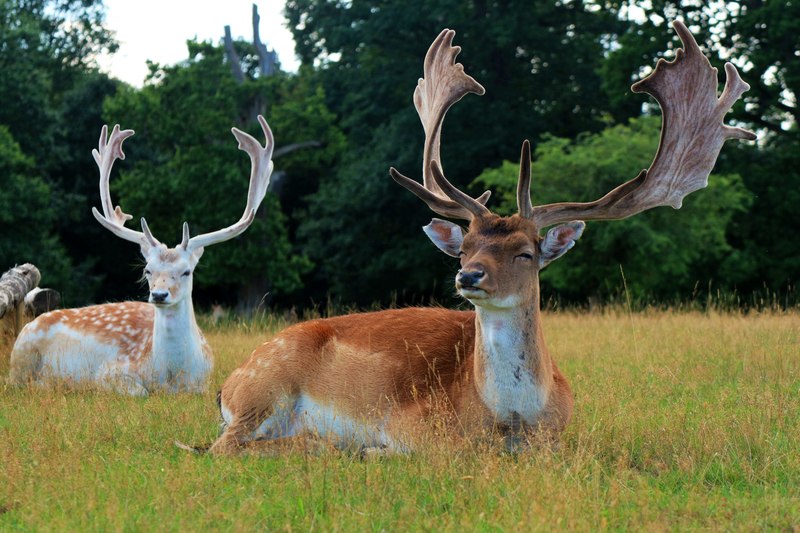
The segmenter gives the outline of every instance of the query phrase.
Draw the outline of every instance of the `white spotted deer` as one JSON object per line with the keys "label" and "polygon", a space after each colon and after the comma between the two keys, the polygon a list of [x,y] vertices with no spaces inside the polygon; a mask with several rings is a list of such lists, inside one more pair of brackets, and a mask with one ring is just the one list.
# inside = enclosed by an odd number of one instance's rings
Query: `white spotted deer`
{"label": "white spotted deer", "polygon": [[206,390],[208,378],[213,365],[212,352],[196,322],[192,302],[193,273],[205,247],[232,239],[249,228],[266,193],[272,169],[273,135],[265,119],[259,115],[258,119],[266,138],[266,147],[245,132],[232,127],[232,133],[251,160],[251,172],[246,207],[239,221],[225,229],[190,237],[188,224],[184,222],[182,242],[174,248],[169,248],[153,237],[144,218],[141,222],[142,231],[136,231],[123,226],[132,216],[113,206],[109,189],[109,178],[115,159],[125,159],[122,142],[135,133],[115,126],[109,138],[106,126],[102,128],[98,148],[92,152],[100,171],[100,192],[103,213],[93,207],[93,214],[100,224],[118,237],[138,244],[146,263],[144,274],[149,286],[149,302],[122,302],[55,311],[42,315],[25,327],[16,341],[11,357],[10,381],[14,384],[60,382],[108,388],[133,395],[144,395],[157,390],[172,392],[201,392]]}
{"label": "white spotted deer", "polygon": [[225,429],[209,451],[228,455],[246,450],[264,451],[314,435],[331,438],[336,445],[405,450],[415,447],[422,424],[444,411],[447,433],[457,435],[488,429],[497,430],[511,443],[531,437],[557,438],[569,422],[574,404],[570,387],[545,346],[540,309],[538,273],[546,265],[566,253],[582,234],[585,220],[621,219],[657,206],[680,207],[684,196],[704,186],[726,138],[755,139],[754,133],[722,124],[724,115],[747,88],[732,64],[726,64],[727,83],[721,97],[717,99],[717,75],[684,25],[677,21],[674,26],[684,45],[673,62],[659,61],[653,73],[633,86],[633,92],[647,92],[659,102],[663,113],[661,143],[651,167],[596,201],[532,206],[530,194],[530,147],[523,143],[517,195],[518,213],[508,217],[498,216],[485,207],[489,194],[474,199],[452,186],[439,167],[441,127],[446,111],[467,93],[483,94],[484,89],[454,60],[461,48],[452,46],[453,31],[444,30],[430,47],[413,99],[426,133],[422,184],[391,169],[391,176],[441,216],[468,221],[468,229],[437,218],[423,229],[437,247],[462,262],[454,283],[459,294],[475,305],[475,313],[438,308],[408,308],[309,321],[288,328],[261,346],[225,382],[219,398]]}

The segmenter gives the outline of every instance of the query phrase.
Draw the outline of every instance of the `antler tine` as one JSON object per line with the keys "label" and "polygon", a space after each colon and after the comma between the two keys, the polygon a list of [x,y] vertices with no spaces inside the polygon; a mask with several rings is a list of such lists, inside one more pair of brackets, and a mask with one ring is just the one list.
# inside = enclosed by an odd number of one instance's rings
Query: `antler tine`
{"label": "antler tine", "polygon": [[[751,86],[742,80],[736,67],[731,62],[726,62],[724,66],[726,75],[726,83],[722,94],[719,99],[717,106],[719,112],[720,120],[735,103]],[[742,128],[723,125],[723,129],[727,138],[734,138],[746,140],[754,140],[757,138],[754,133]]]}
{"label": "antler tine", "polygon": [[105,124],[101,130],[97,148],[92,151],[93,158],[98,166],[100,175],[99,184],[101,203],[103,214],[93,207],[91,212],[101,225],[119,237],[129,241],[141,244],[146,243],[152,245],[159,243],[150,235],[124,227],[125,222],[133,217],[123,212],[119,206],[114,207],[111,199],[109,183],[111,170],[116,159],[125,160],[125,155],[122,149],[123,141],[134,134],[133,130],[120,130],[119,125],[115,125],[109,138],[108,129]]}
{"label": "antler tine", "polygon": [[[390,167],[390,176],[398,183],[424,201],[430,208],[430,209],[444,217],[469,220],[473,217],[462,205],[445,197],[435,194],[418,182],[407,177],[400,173],[394,167]],[[483,206],[491,196],[491,191],[486,191],[475,200]]]}
{"label": "antler tine", "polygon": [[156,246],[160,243],[154,237],[151,232],[147,223],[143,216],[140,220],[141,225],[143,234],[148,243],[152,246]]}
{"label": "antler tine", "polygon": [[243,214],[239,221],[228,227],[217,231],[196,236],[188,240],[185,248],[193,250],[228,240],[237,236],[246,230],[253,221],[257,210],[265,197],[273,169],[272,155],[274,148],[274,136],[267,122],[260,114],[258,119],[267,142],[264,147],[252,136],[236,128],[232,128],[232,132],[239,143],[238,147],[249,155],[251,162],[250,180],[246,206]]}
{"label": "antler tine", "polygon": [[528,219],[533,218],[533,208],[530,191],[531,177],[531,163],[530,142],[526,139],[522,145],[520,160],[520,170],[517,191],[517,198],[518,212],[520,217]]}
{"label": "antler tine", "polygon": [[190,237],[190,233],[189,229],[188,222],[184,222],[182,229],[182,240],[180,245],[184,250],[188,248]]}
{"label": "antler tine", "polygon": [[[425,134],[425,141],[423,159],[423,183],[421,188],[418,183],[404,176],[394,169],[390,170],[393,179],[426,202],[432,210],[445,217],[470,219],[472,215],[469,211],[446,197],[431,173],[432,163],[441,161],[440,150],[441,131],[444,118],[450,107],[469,93],[484,94],[486,90],[474,79],[465,73],[462,64],[454,62],[462,48],[451,44],[456,31],[444,29],[432,43],[426,55],[424,63],[424,77],[419,80],[413,96],[415,107],[422,123]],[[477,199],[483,204],[488,200],[489,195],[485,193]]]}
{"label": "antler tine", "polygon": [[[490,213],[489,209],[477,200],[464,193],[451,184],[444,175],[437,161],[431,161],[431,173],[433,178],[442,191],[454,201],[467,210],[471,218],[477,218]],[[488,200],[488,195],[485,194]]]}
{"label": "antler tine", "polygon": [[655,157],[649,169],[643,171],[634,179],[618,187],[599,200],[586,203],[561,203],[534,207],[534,220],[539,228],[576,219],[591,220],[622,219],[657,206],[669,206],[680,209],[684,197],[705,186],[724,142],[731,138],[755,140],[757,135],[749,131],[724,125],[722,121],[726,112],[749,87],[740,77],[734,66],[729,63],[725,65],[727,79],[724,93],[717,99],[717,72],[702,53],[692,35],[682,22],[676,20],[673,25],[683,44],[683,49],[677,49],[674,60],[670,62],[660,59],[651,75],[631,86],[633,92],[647,92],[658,101],[662,111],[662,126],[660,143]]}

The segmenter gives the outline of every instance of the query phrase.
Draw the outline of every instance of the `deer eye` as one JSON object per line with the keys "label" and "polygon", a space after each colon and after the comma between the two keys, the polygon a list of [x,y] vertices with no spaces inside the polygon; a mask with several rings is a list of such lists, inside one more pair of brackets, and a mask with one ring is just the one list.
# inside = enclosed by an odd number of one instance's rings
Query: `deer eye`
{"label": "deer eye", "polygon": [[532,260],[533,259],[533,255],[529,253],[523,253],[516,256],[514,257],[516,258],[520,258],[528,260]]}
{"label": "deer eye", "polygon": [[187,270],[182,273],[183,278],[184,277],[189,277],[187,276],[191,275],[191,271],[189,270]]}
{"label": "deer eye", "polygon": [[149,276],[151,275],[151,271],[149,270],[145,270],[144,272],[145,276]]}

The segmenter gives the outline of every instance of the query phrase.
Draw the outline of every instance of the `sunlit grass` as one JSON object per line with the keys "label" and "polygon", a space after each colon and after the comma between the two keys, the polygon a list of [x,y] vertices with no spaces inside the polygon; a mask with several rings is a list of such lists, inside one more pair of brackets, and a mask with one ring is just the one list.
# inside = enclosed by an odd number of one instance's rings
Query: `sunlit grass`
{"label": "sunlit grass", "polygon": [[545,332],[551,350],[570,381],[576,397],[575,415],[559,451],[533,450],[514,456],[486,448],[430,446],[411,455],[364,461],[348,453],[292,454],[276,458],[216,458],[190,455],[175,448],[172,442],[208,443],[217,435],[216,391],[229,372],[286,321],[268,317],[253,323],[227,322],[204,328],[218,358],[210,392],[203,396],[157,396],[139,400],[102,393],[0,388],[0,530],[199,530],[208,529],[421,530],[618,529],[799,529],[800,523],[800,316],[797,312],[750,315],[660,311],[637,313],[609,310],[591,313],[552,313],[545,316]]}

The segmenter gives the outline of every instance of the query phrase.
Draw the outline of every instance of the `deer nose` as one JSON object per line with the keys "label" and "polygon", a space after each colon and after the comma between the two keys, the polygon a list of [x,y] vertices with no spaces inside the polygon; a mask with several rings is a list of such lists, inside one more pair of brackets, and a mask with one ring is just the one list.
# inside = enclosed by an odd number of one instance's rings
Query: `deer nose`
{"label": "deer nose", "polygon": [[463,287],[475,287],[480,281],[484,277],[485,273],[483,270],[460,270],[457,277],[457,282]]}
{"label": "deer nose", "polygon": [[158,290],[150,292],[150,298],[152,303],[164,303],[169,295],[169,292],[165,290]]}

